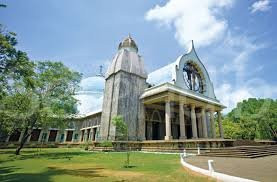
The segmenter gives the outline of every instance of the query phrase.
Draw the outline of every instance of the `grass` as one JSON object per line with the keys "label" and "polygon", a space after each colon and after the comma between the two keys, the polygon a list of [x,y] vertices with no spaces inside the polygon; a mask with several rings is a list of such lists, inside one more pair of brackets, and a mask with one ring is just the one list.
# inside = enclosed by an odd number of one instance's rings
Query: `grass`
{"label": "grass", "polygon": [[179,155],[154,154],[135,152],[131,152],[130,160],[131,168],[123,168],[126,157],[126,153],[113,153],[87,152],[81,149],[74,148],[64,149],[44,149],[40,152],[36,149],[23,149],[20,156],[14,156],[14,150],[0,150],[0,182],[7,182],[18,181],[22,182],[37,181],[43,182],[54,181],[63,181],[67,182],[76,181],[119,181],[178,181],[206,181],[211,180],[206,177],[196,175],[182,168],[179,160]]}

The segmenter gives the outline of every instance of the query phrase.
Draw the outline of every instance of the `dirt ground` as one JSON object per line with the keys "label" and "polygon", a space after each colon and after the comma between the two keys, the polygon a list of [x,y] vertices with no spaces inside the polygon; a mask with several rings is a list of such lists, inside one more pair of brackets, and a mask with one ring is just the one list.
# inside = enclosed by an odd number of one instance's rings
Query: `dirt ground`
{"label": "dirt ground", "polygon": [[277,180],[277,155],[272,155],[274,156],[269,156],[260,158],[252,159],[235,158],[219,157],[211,157],[197,156],[188,158],[186,161],[191,164],[201,168],[208,169],[208,160],[214,160],[214,168],[216,172],[219,172],[231,175],[259,181],[268,182],[276,182]]}

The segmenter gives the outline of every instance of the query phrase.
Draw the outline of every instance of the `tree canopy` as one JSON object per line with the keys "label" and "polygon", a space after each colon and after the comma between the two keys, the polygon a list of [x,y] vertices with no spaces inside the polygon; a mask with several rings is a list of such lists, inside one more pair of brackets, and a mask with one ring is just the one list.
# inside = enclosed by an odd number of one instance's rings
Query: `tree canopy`
{"label": "tree canopy", "polygon": [[15,47],[17,43],[16,34],[11,32],[5,31],[1,24],[0,27],[0,134],[10,134],[16,130],[21,130],[24,134],[16,154],[18,154],[30,135],[33,128],[59,127],[63,127],[67,125],[66,120],[68,115],[76,113],[76,104],[77,100],[73,97],[80,81],[82,75],[77,72],[73,71],[60,62],[44,61],[30,61],[26,53],[25,53],[16,49]]}
{"label": "tree canopy", "polygon": [[230,138],[239,139],[264,139],[277,140],[277,100],[269,99],[262,99],[250,98],[239,103],[237,105],[231,112],[226,115],[223,121],[225,136]]}

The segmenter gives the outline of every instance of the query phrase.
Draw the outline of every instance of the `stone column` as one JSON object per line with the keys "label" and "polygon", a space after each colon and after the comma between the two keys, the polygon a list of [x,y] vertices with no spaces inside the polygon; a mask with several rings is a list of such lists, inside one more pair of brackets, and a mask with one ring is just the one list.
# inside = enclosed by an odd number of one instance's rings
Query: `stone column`
{"label": "stone column", "polygon": [[147,138],[148,140],[152,140],[152,122],[148,121],[147,124],[146,128],[147,126]]}
{"label": "stone column", "polygon": [[204,138],[208,138],[208,132],[207,127],[206,116],[204,107],[202,108],[201,109],[201,114],[202,120],[201,118],[202,122],[203,132],[203,136]]}
{"label": "stone column", "polygon": [[94,130],[95,129],[91,128],[89,137],[89,141],[92,141],[93,139],[93,134]]}
{"label": "stone column", "polygon": [[221,113],[220,111],[217,111],[218,119],[218,124],[219,128],[220,138],[224,138],[224,132],[222,124]]}
{"label": "stone column", "polygon": [[185,124],[184,115],[184,105],[181,101],[179,104],[179,113],[180,129],[180,138],[178,139],[184,139],[188,138],[186,136]]}
{"label": "stone column", "polygon": [[48,128],[47,133],[46,140],[44,141],[48,142],[49,137],[51,129],[50,131]]}
{"label": "stone column", "polygon": [[20,134],[20,136],[18,142],[21,142],[23,138],[24,132],[25,131],[21,131]]}
{"label": "stone column", "polygon": [[87,129],[85,129],[84,136],[84,140],[82,141],[87,142],[88,133]]}
{"label": "stone column", "polygon": [[145,109],[146,109],[144,104],[142,103],[140,103],[140,107],[139,120],[139,128],[138,139],[141,140],[146,140],[146,136],[145,135],[146,131],[146,127],[145,114]]}
{"label": "stone column", "polygon": [[58,129],[57,132],[55,140],[56,143],[59,143],[59,135],[60,131]]}
{"label": "stone column", "polygon": [[75,130],[73,130],[72,133],[72,137],[71,142],[75,142],[74,141]]}
{"label": "stone column", "polygon": [[90,129],[92,130],[91,135],[91,141],[95,141],[95,134],[94,136],[95,132],[95,129],[94,128]]}
{"label": "stone column", "polygon": [[211,130],[212,138],[216,138],[216,133],[214,119],[214,111],[213,110],[209,110],[210,116],[210,120]]}
{"label": "stone column", "polygon": [[10,136],[9,134],[5,140],[6,143],[10,142],[9,141]]}
{"label": "stone column", "polygon": [[165,123],[166,133],[165,140],[170,140],[172,139],[171,130],[171,110],[170,101],[166,101],[165,108]]}
{"label": "stone column", "polygon": [[30,143],[31,136],[32,134],[32,130],[31,133],[28,137],[26,143]]}
{"label": "stone column", "polygon": [[201,113],[197,113],[196,115],[197,119],[198,132],[198,136],[199,138],[203,138],[203,129],[201,117]]}
{"label": "stone column", "polygon": [[41,139],[43,134],[43,130],[41,128],[38,140],[38,142],[41,142]]}
{"label": "stone column", "polygon": [[198,138],[197,129],[196,118],[195,109],[195,105],[191,105],[191,116],[192,130],[193,138],[196,139]]}

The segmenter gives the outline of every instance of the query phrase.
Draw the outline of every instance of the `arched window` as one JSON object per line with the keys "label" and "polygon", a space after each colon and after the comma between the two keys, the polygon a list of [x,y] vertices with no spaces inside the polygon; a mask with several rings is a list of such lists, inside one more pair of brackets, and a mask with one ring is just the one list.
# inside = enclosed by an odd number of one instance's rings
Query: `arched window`
{"label": "arched window", "polygon": [[152,114],[151,120],[154,121],[156,121],[161,122],[161,118],[160,114],[158,110],[154,110]]}

